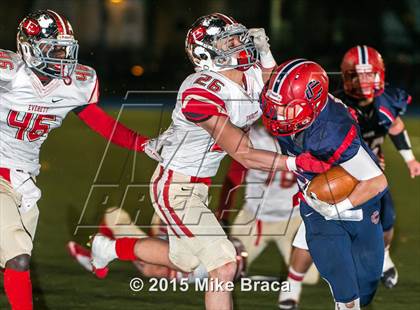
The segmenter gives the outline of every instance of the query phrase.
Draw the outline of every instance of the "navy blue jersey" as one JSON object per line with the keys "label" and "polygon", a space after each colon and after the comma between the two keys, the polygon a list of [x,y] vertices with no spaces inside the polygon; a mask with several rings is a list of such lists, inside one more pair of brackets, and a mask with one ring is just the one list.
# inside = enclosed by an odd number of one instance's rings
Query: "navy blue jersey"
{"label": "navy blue jersey", "polygon": [[363,107],[359,106],[360,99],[353,98],[347,95],[342,91],[337,92],[335,95],[343,101],[348,106],[352,108],[356,111],[359,124],[363,138],[372,151],[378,156],[382,156],[381,150],[381,146],[390,127],[397,117],[404,114],[408,105],[411,101],[411,97],[403,89],[393,88],[387,86],[382,94],[374,99],[373,103]]}
{"label": "navy blue jersey", "polygon": [[[309,152],[318,159],[336,165],[346,161],[355,156],[360,146],[364,147],[372,157],[376,160],[374,155],[369,151],[367,146],[363,142],[359,128],[356,121],[352,116],[348,109],[341,101],[330,95],[327,104],[312,124],[306,129],[294,135],[285,137],[278,137],[279,143],[284,154],[296,156],[302,153]],[[317,174],[305,172],[298,176],[299,181],[305,183],[313,178]]]}

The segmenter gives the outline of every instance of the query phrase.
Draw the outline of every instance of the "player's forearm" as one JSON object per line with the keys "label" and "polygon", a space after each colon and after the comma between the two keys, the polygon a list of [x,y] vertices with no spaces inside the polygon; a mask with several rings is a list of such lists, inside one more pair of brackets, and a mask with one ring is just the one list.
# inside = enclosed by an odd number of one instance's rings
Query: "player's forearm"
{"label": "player's forearm", "polygon": [[119,146],[125,148],[138,151],[143,151],[144,149],[143,145],[147,142],[148,138],[140,135],[121,124],[96,105],[89,105],[76,115],[86,124],[86,125],[106,139]]}
{"label": "player's forearm", "polygon": [[404,124],[399,116],[394,122],[390,128],[388,132],[389,136],[395,147],[403,158],[406,163],[416,160],[413,152],[412,152],[410,140]]}
{"label": "player's forearm", "polygon": [[234,152],[230,155],[248,169],[256,169],[266,171],[291,171],[287,166],[286,159],[287,161],[288,156],[282,155],[278,153],[267,151],[250,148],[246,148],[240,151]]}
{"label": "player's forearm", "polygon": [[388,184],[385,176],[386,175],[383,174],[367,180],[360,181],[348,198],[354,207],[358,206],[366,202],[385,190]]}

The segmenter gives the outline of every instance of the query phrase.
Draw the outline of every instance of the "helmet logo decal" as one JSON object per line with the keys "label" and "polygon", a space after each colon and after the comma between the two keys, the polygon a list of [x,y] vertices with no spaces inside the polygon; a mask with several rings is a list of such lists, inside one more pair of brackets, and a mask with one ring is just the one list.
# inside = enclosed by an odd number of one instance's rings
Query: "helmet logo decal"
{"label": "helmet logo decal", "polygon": [[25,33],[26,34],[30,36],[35,36],[39,34],[41,30],[41,28],[39,24],[36,20],[31,18],[27,18],[23,23],[22,28]]}
{"label": "helmet logo decal", "polygon": [[193,30],[191,34],[194,40],[201,41],[203,38],[205,34],[205,28],[203,27],[197,27],[197,28]]}
{"label": "helmet logo decal", "polygon": [[319,81],[312,80],[306,85],[305,95],[308,100],[312,100],[312,98],[315,102],[320,97],[323,91],[323,89]]}

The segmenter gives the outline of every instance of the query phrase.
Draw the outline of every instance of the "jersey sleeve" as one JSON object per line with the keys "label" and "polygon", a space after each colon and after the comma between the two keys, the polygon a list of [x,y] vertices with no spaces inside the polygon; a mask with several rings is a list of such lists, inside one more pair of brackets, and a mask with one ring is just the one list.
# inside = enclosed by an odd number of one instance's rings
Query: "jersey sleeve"
{"label": "jersey sleeve", "polygon": [[366,150],[361,146],[356,154],[351,158],[345,161],[340,164],[347,172],[360,181],[367,180],[378,176],[382,174],[382,171]]}
{"label": "jersey sleeve", "polygon": [[204,88],[198,87],[192,87],[187,89],[183,92],[181,96],[182,104],[182,108],[181,110],[183,114],[189,121],[197,123],[204,121],[208,119],[212,116],[228,116],[225,103],[219,96],[212,92]]}
{"label": "jersey sleeve", "polygon": [[307,142],[310,153],[318,158],[331,164],[339,164],[348,160],[356,155],[362,143],[359,134],[357,125],[355,123],[350,121],[342,123],[330,121],[323,126],[319,126],[311,135]]}
{"label": "jersey sleeve", "polygon": [[408,106],[411,102],[412,98],[407,92],[401,89],[397,88],[387,88],[381,96],[376,98],[376,105],[378,110],[379,120],[380,124],[385,126],[386,128],[390,127],[397,117],[404,114]]}
{"label": "jersey sleeve", "polygon": [[20,56],[10,51],[6,50],[1,50],[0,48],[0,81],[7,82],[12,80],[15,76],[18,68],[18,64],[20,59]]}
{"label": "jersey sleeve", "polygon": [[97,104],[99,101],[99,97],[100,93],[99,88],[99,81],[95,71],[93,68],[78,64],[74,74],[73,79],[77,86],[80,91],[80,105],[72,110],[77,114],[84,110],[88,105]]}

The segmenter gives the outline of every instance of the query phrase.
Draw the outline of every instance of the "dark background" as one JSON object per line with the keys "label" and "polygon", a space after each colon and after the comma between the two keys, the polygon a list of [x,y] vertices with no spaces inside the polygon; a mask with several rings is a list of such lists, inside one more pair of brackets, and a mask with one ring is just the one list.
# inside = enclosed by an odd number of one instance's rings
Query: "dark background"
{"label": "dark background", "polygon": [[[278,63],[297,57],[309,58],[318,62],[330,73],[333,89],[340,86],[339,66],[344,51],[357,44],[371,45],[381,52],[385,60],[387,82],[405,89],[414,96],[414,105],[419,106],[420,86],[416,81],[420,66],[420,1],[414,0],[383,1],[281,0],[260,1],[220,0],[211,1],[185,0],[75,0],[71,1],[51,0],[2,1],[0,33],[1,48],[15,50],[16,29],[20,20],[30,11],[49,8],[56,10],[69,18],[80,44],[79,62],[93,67],[97,70],[101,83],[102,99],[124,96],[127,90],[176,90],[192,69],[184,51],[184,41],[187,30],[197,17],[218,11],[232,16],[249,28],[264,27],[270,38],[273,53]],[[134,76],[131,71],[134,65],[141,66],[141,76]]]}

